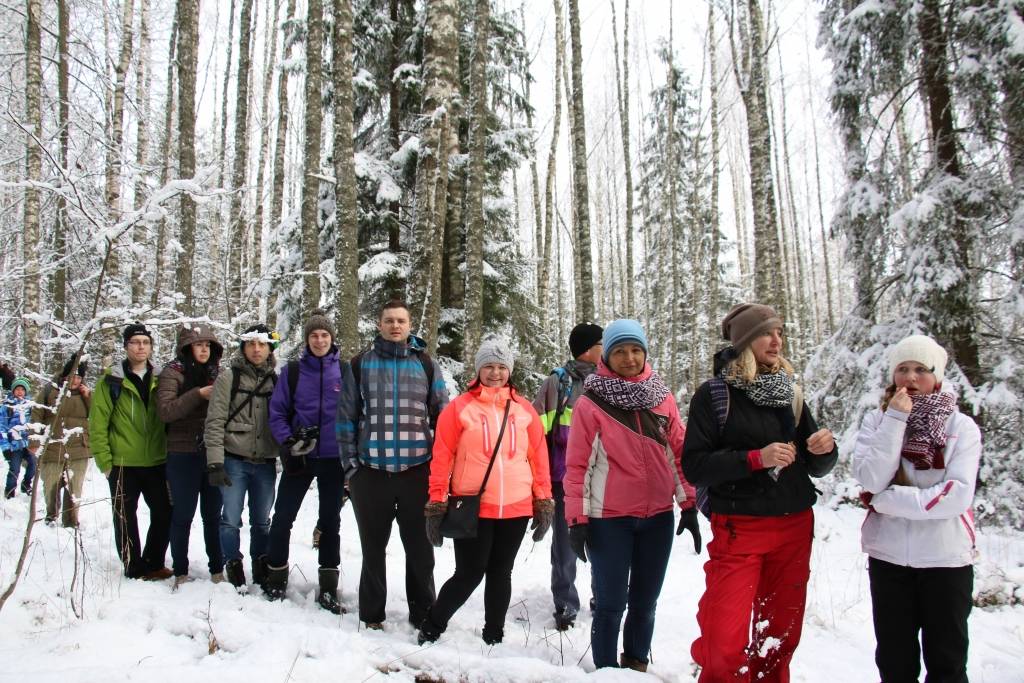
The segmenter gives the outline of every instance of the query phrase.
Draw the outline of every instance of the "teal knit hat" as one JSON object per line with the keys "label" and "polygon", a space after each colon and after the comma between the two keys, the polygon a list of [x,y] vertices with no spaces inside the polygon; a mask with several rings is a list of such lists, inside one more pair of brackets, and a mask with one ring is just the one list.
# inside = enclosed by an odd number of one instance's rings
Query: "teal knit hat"
{"label": "teal knit hat", "polygon": [[630,319],[617,319],[604,329],[602,340],[603,347],[602,352],[602,358],[606,364],[613,348],[617,345],[628,342],[636,343],[643,348],[645,354],[649,355],[647,338],[643,329],[638,321]]}
{"label": "teal knit hat", "polygon": [[24,388],[26,395],[30,393],[31,390],[29,382],[26,378],[20,377],[15,379],[11,386],[11,391],[20,386]]}

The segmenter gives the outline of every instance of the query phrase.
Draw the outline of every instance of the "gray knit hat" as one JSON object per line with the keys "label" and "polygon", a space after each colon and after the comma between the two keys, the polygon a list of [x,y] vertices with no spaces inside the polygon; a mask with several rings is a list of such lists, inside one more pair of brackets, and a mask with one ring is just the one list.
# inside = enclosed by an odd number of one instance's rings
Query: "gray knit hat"
{"label": "gray knit hat", "polygon": [[303,341],[308,343],[308,339],[311,333],[317,330],[325,330],[330,336],[333,343],[336,338],[335,326],[327,316],[326,312],[321,309],[315,309],[305,323],[303,329]]}
{"label": "gray knit hat", "polygon": [[481,344],[475,356],[474,364],[477,375],[482,367],[490,363],[494,363],[503,365],[507,367],[511,373],[514,368],[514,356],[508,344],[505,340],[496,338],[487,340]]}

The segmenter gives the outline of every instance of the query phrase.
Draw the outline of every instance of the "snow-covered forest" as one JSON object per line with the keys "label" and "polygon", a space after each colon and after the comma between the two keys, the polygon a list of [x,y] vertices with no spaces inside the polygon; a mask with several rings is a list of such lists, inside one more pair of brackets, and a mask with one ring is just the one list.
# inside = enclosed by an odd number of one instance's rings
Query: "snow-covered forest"
{"label": "snow-covered forest", "polygon": [[[461,386],[482,338],[502,334],[516,346],[516,380],[529,396],[566,352],[566,335],[578,321],[638,318],[649,334],[652,362],[685,411],[690,395],[710,374],[724,313],[742,300],[772,304],[786,320],[786,354],[794,363],[817,421],[837,434],[841,463],[819,486],[843,561],[832,564],[816,549],[815,569],[842,564],[844,585],[822,583],[799,680],[849,660],[851,681],[872,677],[870,618],[855,539],[861,506],[846,456],[862,416],[880,403],[890,345],[914,331],[929,334],[951,351],[947,378],[985,436],[975,513],[991,550],[976,603],[1009,615],[999,632],[997,615],[979,610],[995,665],[971,670],[977,680],[1010,681],[1024,644],[1024,302],[1024,3],[1019,0],[309,0],[8,0],[0,5],[0,359],[40,386],[77,350],[97,368],[118,359],[121,327],[138,319],[156,332],[155,361],[170,359],[178,323],[209,320],[224,341],[263,320],[285,338],[283,358],[298,350],[303,317],[319,306],[335,320],[344,357],[371,341],[380,304],[395,294],[411,303],[414,329],[440,362],[451,387]],[[146,606],[148,586],[117,586],[117,558],[107,543],[43,528],[21,587],[25,599],[1,633],[60,630],[78,618],[104,619],[116,637],[144,628],[169,641],[210,637],[209,654],[253,651],[262,645],[214,622],[239,618],[234,594],[215,611],[195,586],[178,628],[154,627],[166,613]],[[452,669],[375,635],[358,641],[345,681],[420,665],[437,676],[476,681],[477,651]],[[579,663],[585,638],[564,651],[541,635],[478,680],[552,680],[555,665]],[[0,578],[5,586],[14,570],[29,509],[24,501],[2,508]],[[688,645],[661,640],[668,680],[683,680],[695,598],[686,592],[676,619]],[[272,645],[276,677],[312,678],[287,639]],[[825,650],[849,628],[835,612],[852,609],[861,660],[845,649],[832,661]],[[328,629],[298,644],[302,658],[333,657]],[[88,535],[110,533],[108,505],[95,485],[93,508]],[[541,615],[544,548],[532,549],[534,602]],[[701,586],[698,557],[674,557],[672,570]],[[261,606],[259,635],[279,638],[274,607]],[[216,679],[263,679],[264,670],[216,670]],[[345,553],[358,546],[349,515],[343,522]],[[97,657],[90,660],[91,681],[112,670]],[[19,654],[4,634],[0,644],[8,660]],[[84,648],[109,646],[95,631]],[[149,612],[128,618],[124,600]],[[188,655],[171,668],[189,677]],[[523,663],[543,650],[544,666]]]}

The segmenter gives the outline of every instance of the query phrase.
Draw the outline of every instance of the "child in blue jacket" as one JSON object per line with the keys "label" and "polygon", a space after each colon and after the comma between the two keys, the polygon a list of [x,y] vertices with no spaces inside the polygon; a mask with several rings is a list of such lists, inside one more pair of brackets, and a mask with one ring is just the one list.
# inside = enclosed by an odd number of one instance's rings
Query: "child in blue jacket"
{"label": "child in blue jacket", "polygon": [[18,481],[23,461],[26,466],[26,472],[21,484],[21,490],[26,494],[31,494],[36,468],[36,457],[29,449],[30,422],[31,406],[26,397],[30,390],[29,382],[23,378],[17,378],[13,383],[10,391],[0,407],[0,450],[10,466],[5,487],[5,496],[9,499],[15,497],[18,486]]}

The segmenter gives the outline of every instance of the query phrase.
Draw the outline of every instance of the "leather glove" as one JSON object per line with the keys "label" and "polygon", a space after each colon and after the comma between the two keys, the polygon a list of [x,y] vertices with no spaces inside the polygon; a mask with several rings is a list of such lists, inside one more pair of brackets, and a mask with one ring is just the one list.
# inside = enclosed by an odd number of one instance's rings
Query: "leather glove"
{"label": "leather glove", "polygon": [[588,560],[586,549],[586,544],[588,537],[588,524],[584,523],[569,527],[569,542],[573,551],[580,560],[586,563]]}
{"label": "leather glove", "polygon": [[554,514],[555,504],[553,499],[550,498],[546,499],[533,499],[533,520],[531,524],[530,529],[534,531],[532,538],[535,543],[541,541],[551,526]]}
{"label": "leather glove", "polygon": [[219,487],[223,486],[228,487],[232,486],[232,481],[225,470],[223,464],[219,463],[207,464],[207,473],[209,485]]}
{"label": "leather glove", "polygon": [[447,509],[447,501],[433,501],[427,503],[424,510],[426,535],[430,543],[435,547],[441,547],[443,542],[443,538],[440,527]]}
{"label": "leather glove", "polygon": [[700,554],[702,546],[702,540],[698,521],[697,510],[695,507],[686,510],[682,510],[676,532],[676,536],[681,535],[685,529],[691,532],[693,539],[695,553]]}

